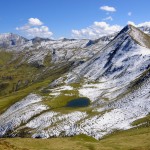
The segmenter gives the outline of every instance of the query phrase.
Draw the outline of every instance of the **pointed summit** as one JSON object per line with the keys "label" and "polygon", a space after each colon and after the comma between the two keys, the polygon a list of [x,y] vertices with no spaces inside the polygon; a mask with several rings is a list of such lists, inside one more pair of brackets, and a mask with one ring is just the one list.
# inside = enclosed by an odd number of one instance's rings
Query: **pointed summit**
{"label": "pointed summit", "polygon": [[[131,25],[127,25],[121,30],[115,38],[93,57],[88,61],[82,65],[77,68],[74,72],[79,75],[77,77],[84,78],[95,81],[97,80],[101,81],[101,79],[106,77],[106,79],[111,78],[116,78],[116,83],[122,81],[122,83],[125,78],[128,78],[127,82],[131,80],[140,74],[142,70],[147,68],[150,52],[149,36],[144,33],[137,28]],[[75,75],[71,75],[68,79],[68,82],[71,82],[77,78],[73,76]],[[132,69],[134,68],[131,67],[136,66],[137,68]],[[134,75],[132,76],[128,75],[130,74]],[[141,62],[140,64],[138,63]]]}

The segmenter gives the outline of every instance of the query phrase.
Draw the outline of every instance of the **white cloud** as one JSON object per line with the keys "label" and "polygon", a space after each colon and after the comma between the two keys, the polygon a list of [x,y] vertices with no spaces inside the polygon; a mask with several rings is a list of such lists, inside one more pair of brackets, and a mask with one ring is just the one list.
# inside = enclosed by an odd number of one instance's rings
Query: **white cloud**
{"label": "white cloud", "polygon": [[21,27],[16,27],[16,30],[26,30],[30,28],[30,26],[29,25],[25,25]]}
{"label": "white cloud", "polygon": [[131,16],[132,14],[132,12],[128,12],[128,16]]}
{"label": "white cloud", "polygon": [[138,27],[145,26],[150,27],[150,22],[144,22],[142,23],[141,23],[137,25]]}
{"label": "white cloud", "polygon": [[133,23],[135,22],[129,21],[128,20],[128,24],[135,25],[133,26],[140,27],[145,26],[150,27],[150,22],[145,22],[137,24]]}
{"label": "white cloud", "polygon": [[94,22],[93,25],[90,26],[84,29],[78,30],[72,30],[72,36],[73,38],[84,39],[82,38],[94,39],[104,36],[111,34],[112,34],[121,30],[122,28],[121,26],[117,25],[111,25],[105,22]]}
{"label": "white cloud", "polygon": [[116,9],[114,7],[106,6],[101,6],[100,9],[108,12],[116,12]]}
{"label": "white cloud", "polygon": [[29,24],[33,26],[41,26],[43,23],[37,18],[29,18],[28,21]]}
{"label": "white cloud", "polygon": [[24,35],[30,38],[39,37],[48,38],[52,38],[53,33],[51,31],[50,32],[48,27],[43,25],[43,21],[42,23],[38,18],[29,18],[28,21],[28,23],[21,27],[16,27],[16,30],[23,32]]}
{"label": "white cloud", "polygon": [[110,15],[109,17],[107,17],[103,19],[104,21],[108,20],[113,21],[113,19]]}
{"label": "white cloud", "polygon": [[28,37],[37,37],[50,38],[53,34],[53,33],[49,31],[49,28],[45,26],[40,26],[42,27],[37,27],[31,28],[27,30],[26,30]]}
{"label": "white cloud", "polygon": [[127,24],[130,25],[136,26],[134,22],[130,21],[128,21]]}

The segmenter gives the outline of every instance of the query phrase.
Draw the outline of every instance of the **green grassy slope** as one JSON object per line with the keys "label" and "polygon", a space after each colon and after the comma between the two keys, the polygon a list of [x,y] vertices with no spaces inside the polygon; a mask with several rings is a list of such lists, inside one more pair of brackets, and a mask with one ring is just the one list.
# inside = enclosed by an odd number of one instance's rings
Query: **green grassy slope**
{"label": "green grassy slope", "polygon": [[20,138],[0,139],[0,149],[11,150],[150,150],[150,141],[149,143],[150,135],[150,128],[141,128],[140,130],[134,129],[126,131],[124,131],[110,135],[99,141],[97,141],[94,139],[90,137],[84,135],[74,136],[76,137],[62,138],[42,139],[30,139],[26,138],[22,139]]}
{"label": "green grassy slope", "polygon": [[44,66],[40,67],[36,67],[25,62],[24,63],[20,63],[24,54],[22,54],[18,55],[18,57],[14,59],[13,54],[14,53],[10,52],[0,51],[0,54],[3,58],[0,59],[0,113],[1,113],[14,103],[20,100],[26,96],[30,93],[36,93],[43,94],[39,89],[46,87],[53,81],[61,76],[69,70],[72,66],[71,67],[71,62],[60,64],[52,64],[50,63],[51,57],[49,56],[45,58]]}

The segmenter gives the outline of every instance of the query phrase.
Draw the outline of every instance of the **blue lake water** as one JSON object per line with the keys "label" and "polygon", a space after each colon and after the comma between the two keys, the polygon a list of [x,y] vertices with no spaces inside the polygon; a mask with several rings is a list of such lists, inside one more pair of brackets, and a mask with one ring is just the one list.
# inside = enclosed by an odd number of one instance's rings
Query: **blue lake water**
{"label": "blue lake water", "polygon": [[69,102],[68,101],[67,107],[86,107],[90,105],[90,100],[87,98],[76,98],[78,99],[74,99]]}

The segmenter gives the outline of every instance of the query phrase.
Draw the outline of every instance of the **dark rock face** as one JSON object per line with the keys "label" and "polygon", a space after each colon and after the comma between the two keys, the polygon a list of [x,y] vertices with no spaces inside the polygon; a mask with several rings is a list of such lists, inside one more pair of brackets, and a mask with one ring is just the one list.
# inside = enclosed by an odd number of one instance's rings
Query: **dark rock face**
{"label": "dark rock face", "polygon": [[52,41],[50,39],[46,38],[45,38],[36,37],[32,39],[32,43],[34,44],[39,43],[43,41],[45,42],[48,41]]}

